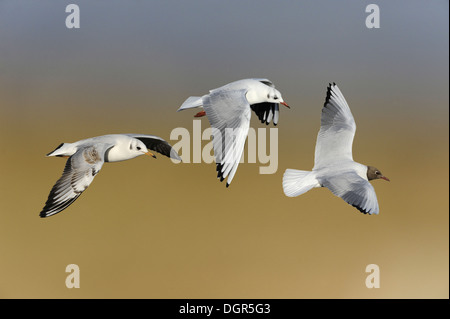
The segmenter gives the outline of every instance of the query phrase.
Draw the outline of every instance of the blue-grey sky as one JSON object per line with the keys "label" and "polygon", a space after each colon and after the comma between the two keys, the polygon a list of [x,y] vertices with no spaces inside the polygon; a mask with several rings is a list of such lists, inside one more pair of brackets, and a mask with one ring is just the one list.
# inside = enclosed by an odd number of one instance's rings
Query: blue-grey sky
{"label": "blue-grey sky", "polygon": [[[35,90],[52,89],[76,98],[74,91],[81,94],[105,94],[114,89],[126,94],[152,93],[156,102],[154,107],[161,105],[162,95],[167,93],[184,96],[189,92],[210,89],[237,79],[254,76],[268,77],[298,105],[301,98],[308,100],[322,93],[327,82],[333,81],[350,86],[354,93],[368,97],[370,92],[378,91],[385,98],[400,100],[413,95],[416,101],[433,104],[424,106],[439,110],[439,104],[448,102],[448,1],[376,1],[380,9],[380,29],[366,29],[366,7],[371,1],[243,1],[0,1],[0,97]],[[81,28],[76,30],[65,28],[65,6],[72,2],[79,5],[81,13]],[[390,107],[380,104],[381,109]]]}

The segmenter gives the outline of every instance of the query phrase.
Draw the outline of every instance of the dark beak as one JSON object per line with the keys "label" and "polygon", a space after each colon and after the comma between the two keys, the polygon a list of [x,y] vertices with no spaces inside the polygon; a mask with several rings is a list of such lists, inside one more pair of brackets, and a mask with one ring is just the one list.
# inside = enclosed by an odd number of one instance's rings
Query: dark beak
{"label": "dark beak", "polygon": [[281,102],[279,103],[287,107],[287,108],[291,108],[290,107],[287,103],[283,101],[284,102]]}
{"label": "dark beak", "polygon": [[143,154],[150,156],[154,158],[156,158],[156,156],[152,153],[149,151]]}
{"label": "dark beak", "polygon": [[390,182],[390,179],[384,176],[381,176],[380,178]]}

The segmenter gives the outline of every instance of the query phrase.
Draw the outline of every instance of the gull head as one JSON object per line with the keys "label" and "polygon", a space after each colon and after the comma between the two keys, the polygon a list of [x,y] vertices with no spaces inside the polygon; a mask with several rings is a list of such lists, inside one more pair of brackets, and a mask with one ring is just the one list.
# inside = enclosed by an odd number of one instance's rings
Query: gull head
{"label": "gull head", "polygon": [[272,89],[267,93],[266,98],[267,98],[267,102],[276,103],[278,103],[290,108],[289,106],[283,99],[280,92],[277,90],[273,88],[269,88]]}
{"label": "gull head", "polygon": [[368,166],[367,173],[367,177],[369,181],[371,180],[378,179],[382,179],[387,181],[391,181],[381,173],[381,171],[376,168],[372,166]]}
{"label": "gull head", "polygon": [[156,158],[156,156],[148,150],[146,145],[141,141],[137,139],[132,139],[131,143],[130,141],[129,149],[130,153],[131,153],[136,156],[145,155],[152,156],[150,157]]}
{"label": "gull head", "polygon": [[248,101],[250,105],[254,104],[267,102],[272,103],[278,103],[290,108],[286,102],[284,101],[282,96],[280,92],[272,86],[266,84],[261,82],[257,82],[256,85],[249,89],[246,95]]}

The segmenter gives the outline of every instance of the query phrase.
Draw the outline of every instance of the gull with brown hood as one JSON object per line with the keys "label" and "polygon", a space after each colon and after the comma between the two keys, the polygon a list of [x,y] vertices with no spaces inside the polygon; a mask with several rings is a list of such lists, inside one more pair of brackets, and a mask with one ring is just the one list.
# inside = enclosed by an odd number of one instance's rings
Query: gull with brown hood
{"label": "gull with brown hood", "polygon": [[333,83],[328,86],[326,99],[322,109],[321,126],[316,143],[314,168],[310,171],[287,169],[283,177],[283,189],[286,196],[291,197],[299,196],[315,187],[326,187],[335,195],[339,197],[365,214],[379,214],[379,207],[375,190],[369,181],[377,179],[389,180],[380,170],[372,166],[368,166],[355,162],[352,155],[352,147],[356,126],[353,116],[345,99],[337,85]]}

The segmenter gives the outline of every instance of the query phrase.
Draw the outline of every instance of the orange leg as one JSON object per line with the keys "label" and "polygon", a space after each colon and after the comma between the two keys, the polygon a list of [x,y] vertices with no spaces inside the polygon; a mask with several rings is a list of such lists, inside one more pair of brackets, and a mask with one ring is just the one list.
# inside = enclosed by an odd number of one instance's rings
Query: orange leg
{"label": "orange leg", "polygon": [[193,116],[196,117],[202,117],[206,115],[206,112],[205,111],[201,111],[199,112],[195,115]]}

